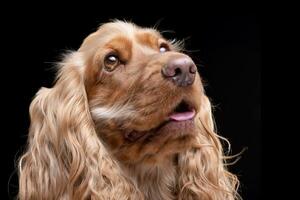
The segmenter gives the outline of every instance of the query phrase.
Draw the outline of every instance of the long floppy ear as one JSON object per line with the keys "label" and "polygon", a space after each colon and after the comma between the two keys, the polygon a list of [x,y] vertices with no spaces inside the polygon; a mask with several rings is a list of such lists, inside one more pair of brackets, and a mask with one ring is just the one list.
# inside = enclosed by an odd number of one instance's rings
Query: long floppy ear
{"label": "long floppy ear", "polygon": [[211,110],[211,105],[207,97],[203,94],[201,98],[201,107],[197,119],[197,127],[199,131],[197,135],[196,144],[194,148],[186,152],[179,155],[179,180],[178,184],[179,194],[179,199],[185,200],[189,199],[214,200],[229,200],[238,199],[239,197],[237,193],[238,181],[237,177],[229,172],[224,165],[225,163],[222,146],[220,142],[221,137],[216,134],[214,130],[214,125]]}
{"label": "long floppy ear", "polygon": [[51,89],[43,88],[39,91],[30,106],[30,112],[31,122],[28,141],[28,148],[25,154],[21,158],[19,164],[19,198],[23,200],[36,199],[128,199],[136,194],[134,187],[121,175],[117,164],[111,159],[95,132],[94,125],[90,113],[84,84],[83,71],[83,66],[77,66],[84,63],[79,60],[81,57],[80,53],[76,52],[69,55],[64,61],[60,69],[55,86]]}

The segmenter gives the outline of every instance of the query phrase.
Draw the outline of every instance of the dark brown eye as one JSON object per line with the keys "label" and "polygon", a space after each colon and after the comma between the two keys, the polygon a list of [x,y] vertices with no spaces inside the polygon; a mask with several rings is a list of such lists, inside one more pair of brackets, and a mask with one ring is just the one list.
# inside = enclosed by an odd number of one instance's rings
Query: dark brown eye
{"label": "dark brown eye", "polygon": [[118,56],[113,54],[110,54],[106,56],[104,60],[104,67],[106,71],[112,71],[118,66],[120,61],[119,60]]}
{"label": "dark brown eye", "polygon": [[170,49],[168,45],[169,44],[163,43],[162,43],[159,48],[159,51],[162,53],[169,51],[170,51]]}

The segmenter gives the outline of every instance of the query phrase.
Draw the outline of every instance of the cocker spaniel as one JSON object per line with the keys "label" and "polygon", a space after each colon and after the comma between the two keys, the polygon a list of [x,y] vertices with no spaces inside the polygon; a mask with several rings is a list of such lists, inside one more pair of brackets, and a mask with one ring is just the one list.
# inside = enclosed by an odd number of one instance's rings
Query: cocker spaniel
{"label": "cocker spaniel", "polygon": [[182,52],[178,44],[167,40],[156,30],[149,28],[142,28],[130,23],[119,21],[103,24],[96,32],[88,36],[78,50],[68,54],[60,65],[55,85],[51,88],[41,88],[30,105],[31,122],[28,141],[28,148],[19,161],[19,199],[24,200],[68,199],[135,200],[169,200],[173,199],[188,200],[196,199],[207,200],[230,200],[238,198],[237,189],[238,179],[226,169],[225,158],[220,140],[223,139],[215,133],[210,102],[205,93],[196,65],[190,57]]}

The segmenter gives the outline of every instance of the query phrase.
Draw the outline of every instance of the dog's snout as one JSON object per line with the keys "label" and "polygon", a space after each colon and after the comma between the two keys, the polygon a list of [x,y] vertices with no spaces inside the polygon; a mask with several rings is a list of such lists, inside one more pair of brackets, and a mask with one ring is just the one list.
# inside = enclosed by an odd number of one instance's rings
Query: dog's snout
{"label": "dog's snout", "polygon": [[169,60],[166,65],[162,68],[162,74],[164,77],[173,81],[175,85],[182,87],[187,86],[193,84],[193,83],[195,79],[195,75],[197,70],[196,66],[192,60],[192,59],[186,56],[179,56],[181,57],[174,58]]}

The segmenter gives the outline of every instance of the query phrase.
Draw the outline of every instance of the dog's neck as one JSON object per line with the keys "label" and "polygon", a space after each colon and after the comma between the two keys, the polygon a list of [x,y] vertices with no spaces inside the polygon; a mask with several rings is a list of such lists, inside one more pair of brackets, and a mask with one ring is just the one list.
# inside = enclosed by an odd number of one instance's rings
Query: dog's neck
{"label": "dog's neck", "polygon": [[176,187],[177,180],[176,179],[177,175],[176,164],[173,160],[177,159],[173,156],[160,161],[159,163],[152,164],[146,163],[148,164],[142,163],[144,164],[126,166],[124,171],[129,178],[136,184],[139,189],[144,195],[146,200],[154,199],[157,200],[171,200],[175,198],[177,192]]}

